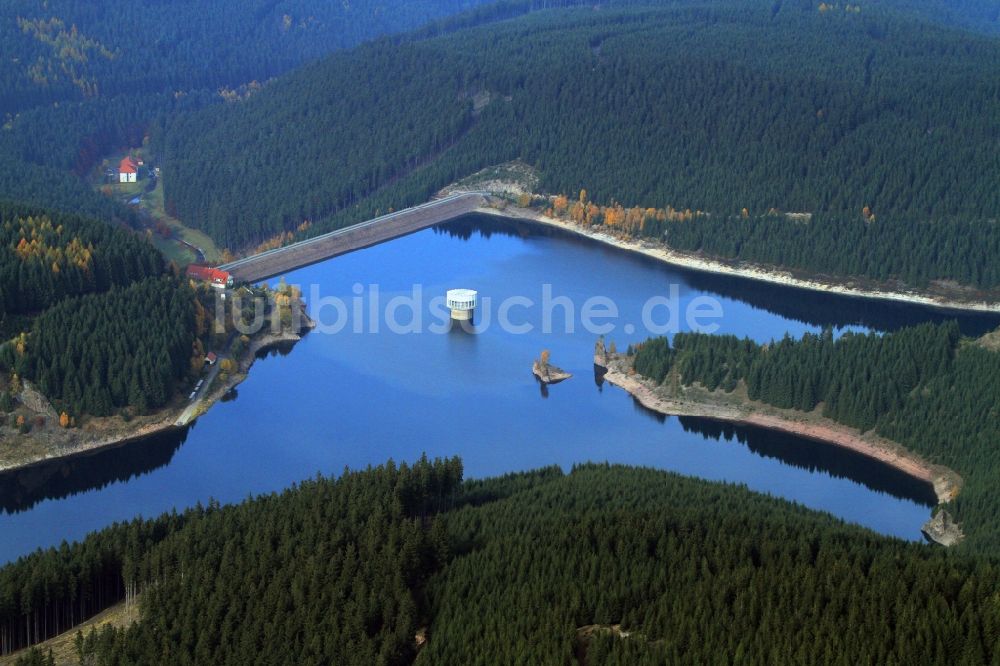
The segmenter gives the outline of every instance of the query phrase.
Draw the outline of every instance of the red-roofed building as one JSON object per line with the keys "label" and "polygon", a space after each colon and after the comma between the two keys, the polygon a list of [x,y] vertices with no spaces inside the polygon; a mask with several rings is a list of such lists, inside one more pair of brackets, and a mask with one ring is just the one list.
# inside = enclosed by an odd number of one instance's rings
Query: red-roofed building
{"label": "red-roofed building", "polygon": [[127,156],[122,159],[119,168],[119,183],[133,183],[137,181],[138,166],[131,156]]}
{"label": "red-roofed building", "polygon": [[186,271],[187,277],[193,279],[209,283],[213,288],[223,289],[233,286],[233,278],[228,272],[207,266],[189,265]]}
{"label": "red-roofed building", "polygon": [[205,356],[205,361],[209,366],[214,365],[217,361],[217,356],[215,352],[210,352]]}

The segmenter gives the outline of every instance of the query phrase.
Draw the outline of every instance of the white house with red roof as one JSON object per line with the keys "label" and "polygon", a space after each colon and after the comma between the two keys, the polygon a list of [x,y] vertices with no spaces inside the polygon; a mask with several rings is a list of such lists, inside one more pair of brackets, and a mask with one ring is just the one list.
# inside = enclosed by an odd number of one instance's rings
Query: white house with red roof
{"label": "white house with red roof", "polygon": [[133,183],[137,181],[138,169],[138,165],[131,156],[127,156],[122,159],[119,168],[119,183]]}

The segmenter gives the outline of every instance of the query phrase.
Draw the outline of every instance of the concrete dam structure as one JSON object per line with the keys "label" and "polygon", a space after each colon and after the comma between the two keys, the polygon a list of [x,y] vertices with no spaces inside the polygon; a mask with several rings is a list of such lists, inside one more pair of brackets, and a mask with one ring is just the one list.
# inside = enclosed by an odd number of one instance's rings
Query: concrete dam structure
{"label": "concrete dam structure", "polygon": [[420,205],[384,215],[312,238],[240,259],[218,267],[230,273],[236,282],[255,282],[342,254],[373,245],[436,225],[472,212],[487,203],[488,194],[484,192],[467,192],[452,195]]}

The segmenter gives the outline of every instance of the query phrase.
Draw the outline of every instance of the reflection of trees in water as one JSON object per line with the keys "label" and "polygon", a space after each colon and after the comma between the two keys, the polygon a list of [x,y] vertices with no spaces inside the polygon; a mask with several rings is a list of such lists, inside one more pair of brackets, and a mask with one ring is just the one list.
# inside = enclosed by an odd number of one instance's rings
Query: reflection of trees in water
{"label": "reflection of trees in water", "polygon": [[697,433],[708,439],[735,441],[745,446],[752,452],[762,457],[778,459],[784,463],[808,470],[825,472],[835,477],[848,479],[862,484],[871,489],[928,506],[936,505],[936,497],[931,485],[913,478],[890,466],[847,449],[778,431],[697,417],[678,417],[681,425],[686,432]]}
{"label": "reflection of trees in water", "polygon": [[26,468],[0,474],[0,509],[7,513],[16,513],[28,510],[38,503],[48,499],[60,499],[141,476],[168,464],[175,453],[186,440],[190,426],[137,440],[112,448],[36,465]]}
{"label": "reflection of trees in water", "polygon": [[495,235],[519,238],[562,236],[567,234],[555,228],[546,227],[531,223],[513,219],[499,218],[493,216],[480,214],[470,214],[433,227],[435,233],[441,233],[456,238],[467,241],[475,235],[488,239]]}
{"label": "reflection of trees in water", "polygon": [[[740,301],[754,307],[807,325],[840,327],[855,325],[882,331],[888,331],[925,322],[957,320],[963,333],[972,336],[979,336],[1000,326],[1000,314],[948,311],[917,305],[804,290],[760,281],[691,270],[665,264],[647,256],[634,253],[633,258],[664,272],[672,279],[681,279],[693,289]],[[487,239],[494,235],[522,238],[553,238],[610,251],[606,245],[564,230],[529,222],[471,214],[435,227],[434,231],[467,241],[477,234]]]}
{"label": "reflection of trees in water", "polygon": [[256,359],[262,359],[274,356],[288,356],[292,351],[297,341],[290,340],[277,342],[257,351],[255,355]]}
{"label": "reflection of trees in water", "polygon": [[600,366],[595,363],[593,367],[594,369],[594,378],[595,384],[599,391],[603,391],[603,389],[605,382],[605,376],[608,372],[607,368]]}
{"label": "reflection of trees in water", "polygon": [[658,411],[649,408],[642,404],[638,399],[633,396],[632,401],[633,406],[636,412],[660,423],[665,423],[670,417]]}

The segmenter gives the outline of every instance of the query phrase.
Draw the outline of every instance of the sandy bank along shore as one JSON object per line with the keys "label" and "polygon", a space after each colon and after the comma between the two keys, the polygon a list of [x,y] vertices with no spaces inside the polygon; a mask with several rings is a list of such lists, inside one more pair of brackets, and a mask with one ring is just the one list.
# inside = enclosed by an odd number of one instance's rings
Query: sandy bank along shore
{"label": "sandy bank along shore", "polygon": [[771,267],[739,262],[728,263],[692,254],[676,251],[663,244],[647,240],[632,240],[619,238],[595,228],[580,226],[570,221],[548,217],[533,209],[519,207],[504,201],[496,207],[482,205],[474,212],[536,223],[558,228],[631,252],[636,252],[674,266],[705,272],[727,275],[803,289],[849,296],[894,301],[945,309],[994,313],[1000,313],[1000,303],[973,299],[967,300],[912,291],[897,291],[856,286],[850,283],[840,283],[814,278],[797,277],[786,271]]}
{"label": "sandy bank along shore", "polygon": [[595,365],[605,370],[604,380],[627,391],[644,407],[665,415],[705,417],[725,421],[756,426],[789,433],[849,450],[879,461],[931,485],[940,505],[953,500],[961,488],[961,478],[954,471],[944,467],[931,464],[896,443],[869,433],[863,433],[816,414],[777,409],[764,404],[715,391],[681,389],[678,395],[633,371],[630,357],[609,353],[603,349],[603,340],[598,342],[594,359]]}

